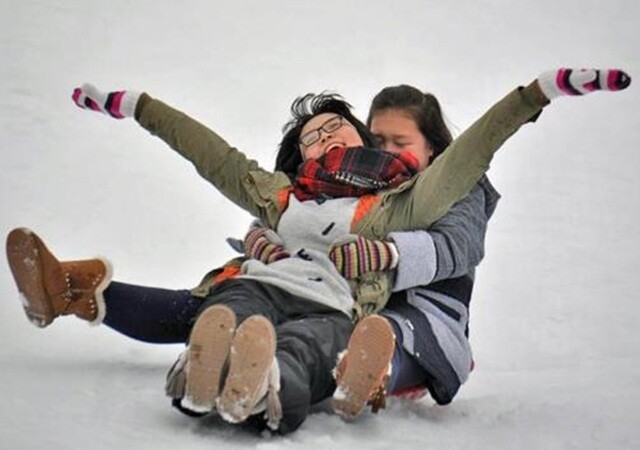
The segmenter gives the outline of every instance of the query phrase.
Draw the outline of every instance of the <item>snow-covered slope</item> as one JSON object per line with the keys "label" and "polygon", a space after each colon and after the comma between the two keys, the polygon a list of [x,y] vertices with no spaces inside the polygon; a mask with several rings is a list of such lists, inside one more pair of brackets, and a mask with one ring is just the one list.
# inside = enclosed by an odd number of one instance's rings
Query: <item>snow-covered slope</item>
{"label": "snow-covered slope", "polygon": [[113,263],[117,280],[170,288],[191,287],[205,271],[232,256],[223,238],[241,235],[250,219],[197,176],[190,165],[130,121],[117,121],[78,110],[69,99],[73,87],[87,80],[104,89],[126,88],[144,90],[192,114],[270,168],[291,100],[299,94],[327,89],[342,93],[363,117],[371,97],[386,84],[410,83],[437,94],[454,129],[462,130],[503,94],[547,69],[564,66],[622,67],[637,79],[626,92],[558,100],[538,120],[515,135],[495,161],[489,175],[504,196],[488,230],[486,259],[478,270],[472,309],[472,341],[478,366],[452,406],[438,408],[429,399],[414,403],[392,402],[384,412],[349,425],[323,412],[313,415],[298,432],[285,438],[257,437],[215,421],[194,421],[171,409],[163,395],[164,374],[181,346],[155,346],[129,340],[104,327],[92,328],[72,318],[61,319],[43,331],[26,322],[5,259],[0,260],[0,384],[3,394],[0,410],[0,434],[3,448],[27,449],[196,448],[408,448],[639,449],[640,359],[639,247],[640,97],[636,82],[640,74],[640,6],[629,0],[567,2],[490,0],[457,2],[377,1],[274,2],[134,1],[27,0],[1,4],[0,19],[2,60],[0,110],[0,234],[20,225],[35,229],[65,259],[105,254]]}

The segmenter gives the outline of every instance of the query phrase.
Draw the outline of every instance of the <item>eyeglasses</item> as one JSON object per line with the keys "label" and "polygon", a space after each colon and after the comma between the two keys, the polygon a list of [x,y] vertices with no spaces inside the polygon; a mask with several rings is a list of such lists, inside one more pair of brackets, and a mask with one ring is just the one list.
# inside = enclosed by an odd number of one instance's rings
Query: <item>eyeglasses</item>
{"label": "eyeglasses", "polygon": [[326,133],[330,133],[336,131],[344,125],[349,123],[342,116],[336,115],[326,121],[319,127],[306,133],[300,137],[299,141],[303,146],[308,147],[314,144],[320,140],[321,135],[320,131],[322,130]]}

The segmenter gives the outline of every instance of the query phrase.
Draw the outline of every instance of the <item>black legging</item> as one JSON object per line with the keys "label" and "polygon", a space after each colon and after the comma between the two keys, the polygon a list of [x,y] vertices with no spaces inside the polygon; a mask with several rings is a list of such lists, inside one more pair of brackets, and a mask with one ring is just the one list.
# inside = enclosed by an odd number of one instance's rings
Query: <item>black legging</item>
{"label": "black legging", "polygon": [[186,343],[198,311],[203,303],[202,299],[193,297],[188,290],[173,290],[132,285],[116,282],[112,282],[104,292],[106,308],[106,314],[104,324],[121,333],[134,339],[150,343]]}

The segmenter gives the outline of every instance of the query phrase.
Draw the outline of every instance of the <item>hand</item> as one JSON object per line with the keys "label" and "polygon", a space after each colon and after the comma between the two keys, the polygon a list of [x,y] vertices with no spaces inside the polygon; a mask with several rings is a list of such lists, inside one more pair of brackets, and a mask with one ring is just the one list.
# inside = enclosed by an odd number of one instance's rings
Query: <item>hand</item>
{"label": "hand", "polygon": [[585,68],[581,69],[561,68],[561,69],[549,71],[540,75],[537,80],[542,91],[546,97],[550,100],[563,95],[584,95],[598,90],[607,91],[617,91],[625,89],[631,84],[631,77],[620,69],[601,69]]}
{"label": "hand", "polygon": [[83,109],[87,108],[96,111],[107,114],[116,119],[122,119],[128,117],[133,117],[140,93],[132,91],[124,91],[103,92],[99,90],[94,86],[90,84],[83,84],[82,87],[75,88],[73,93],[72,98],[76,105]]}
{"label": "hand", "polygon": [[329,252],[329,257],[336,267],[337,270],[347,279],[354,279],[365,273],[370,272],[387,271],[397,268],[399,256],[396,245],[392,241],[371,240],[355,235],[350,235],[346,237],[336,241],[331,246]]}
{"label": "hand", "polygon": [[290,257],[290,254],[284,249],[283,242],[279,236],[271,229],[260,227],[256,227],[249,231],[245,237],[244,241],[245,253],[249,258],[256,259],[266,264]]}

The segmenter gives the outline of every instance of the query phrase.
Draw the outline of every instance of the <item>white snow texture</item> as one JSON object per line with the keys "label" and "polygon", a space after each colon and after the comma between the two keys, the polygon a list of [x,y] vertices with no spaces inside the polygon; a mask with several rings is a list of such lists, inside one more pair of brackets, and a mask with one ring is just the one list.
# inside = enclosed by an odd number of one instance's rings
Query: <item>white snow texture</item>
{"label": "white snow texture", "polygon": [[2,64],[0,230],[4,237],[13,227],[26,226],[38,232],[56,254],[67,260],[104,255],[113,263],[115,281],[170,288],[191,288],[206,271],[234,256],[224,238],[242,236],[252,219],[198,177],[192,166],[130,120],[117,120],[75,107],[71,99],[72,89],[87,81],[104,90],[128,89],[145,91],[194,116],[271,169],[291,100],[304,93],[331,90],[343,94],[363,119],[372,96],[385,85],[407,83],[436,93],[456,134],[515,86],[528,83],[543,71],[559,67],[620,67],[636,78],[627,91],[557,99],[534,124],[525,126],[496,157],[488,174],[503,197],[488,229],[485,258],[478,270],[471,310],[471,338],[477,367],[453,404],[441,408],[428,398],[415,402],[391,401],[387,409],[349,424],[324,411],[312,415],[297,432],[286,437],[256,436],[220,421],[191,419],[171,408],[163,392],[165,374],[183,346],[146,344],[123,337],[105,326],[91,327],[71,316],[59,319],[46,329],[37,329],[26,320],[5,258],[0,260],[0,387],[0,441],[5,449],[137,449],[286,448],[555,449],[640,449],[640,350],[639,251],[640,135],[640,5],[632,0],[535,1],[465,0],[458,2],[384,1],[158,1],[4,0],[0,12]]}

